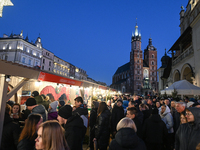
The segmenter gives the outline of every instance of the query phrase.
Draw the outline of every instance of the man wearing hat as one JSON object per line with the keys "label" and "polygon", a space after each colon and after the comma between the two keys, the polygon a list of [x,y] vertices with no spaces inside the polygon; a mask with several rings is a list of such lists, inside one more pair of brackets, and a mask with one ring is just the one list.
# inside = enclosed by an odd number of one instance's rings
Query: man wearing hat
{"label": "man wearing hat", "polygon": [[35,99],[31,97],[32,98],[28,98],[26,102],[27,109],[31,111],[31,114],[41,114],[43,118],[43,122],[45,122],[47,119],[47,112],[44,106],[43,105],[39,105],[37,104]]}
{"label": "man wearing hat", "polygon": [[43,97],[41,95],[40,96],[38,91],[33,91],[31,95],[36,101],[37,104],[39,105],[40,104],[44,106],[47,111],[49,107],[49,102],[48,101],[44,101]]}
{"label": "man wearing hat", "polygon": [[72,114],[72,107],[70,105],[66,105],[62,107],[61,107],[58,112],[58,116],[57,118],[60,124],[64,127],[65,131],[65,138],[71,150],[82,150],[82,140],[84,136],[84,126],[82,118],[77,114],[73,115]]}
{"label": "man wearing hat", "polygon": [[111,131],[114,139],[116,132],[116,127],[119,121],[123,118],[124,118],[124,110],[122,106],[123,103],[122,99],[118,99],[116,105],[115,103],[114,107],[112,111],[111,120]]}

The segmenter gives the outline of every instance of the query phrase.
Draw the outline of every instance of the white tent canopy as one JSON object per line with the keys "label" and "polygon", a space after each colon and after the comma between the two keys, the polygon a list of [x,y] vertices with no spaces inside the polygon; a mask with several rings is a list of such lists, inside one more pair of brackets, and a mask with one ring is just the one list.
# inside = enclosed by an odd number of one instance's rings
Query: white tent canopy
{"label": "white tent canopy", "polygon": [[168,87],[170,88],[167,88],[161,91],[161,94],[165,94],[166,92],[166,94],[171,95],[172,93],[173,91],[174,93],[174,88],[178,93],[178,95],[200,95],[200,87],[198,87],[192,84],[186,80],[181,80],[176,82],[175,82],[170,86]]}

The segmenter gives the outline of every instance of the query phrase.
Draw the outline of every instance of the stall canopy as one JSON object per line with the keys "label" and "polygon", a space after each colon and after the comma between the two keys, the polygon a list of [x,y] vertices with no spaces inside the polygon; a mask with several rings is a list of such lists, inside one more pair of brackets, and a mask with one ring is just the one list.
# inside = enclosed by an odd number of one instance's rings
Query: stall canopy
{"label": "stall canopy", "polygon": [[171,95],[174,91],[175,89],[178,93],[178,95],[200,95],[200,87],[198,87],[192,84],[186,80],[181,80],[176,82],[175,82],[170,86],[168,87],[170,88],[167,88],[161,91],[161,94],[165,94],[166,93],[167,95]]}

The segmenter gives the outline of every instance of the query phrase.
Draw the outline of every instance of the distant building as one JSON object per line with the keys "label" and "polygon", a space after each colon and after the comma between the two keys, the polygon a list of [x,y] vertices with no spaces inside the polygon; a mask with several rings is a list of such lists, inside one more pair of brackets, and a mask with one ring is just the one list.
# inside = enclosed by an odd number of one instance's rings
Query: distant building
{"label": "distant building", "polygon": [[138,30],[138,26],[136,24],[135,28],[135,32],[132,35],[131,45],[130,60],[129,62],[119,67],[115,73],[112,78],[112,82],[111,87],[117,90],[122,91],[122,93],[138,94],[143,95],[152,95],[156,94],[158,89],[157,78],[157,50],[152,44],[152,40],[153,39],[149,38],[149,42],[145,50],[144,51],[144,56],[143,58],[143,53],[141,49],[141,35]]}
{"label": "distant building", "polygon": [[[198,0],[189,0],[185,10],[183,6],[181,7],[180,16],[180,25],[179,25],[181,33],[180,37],[176,40],[168,52],[170,52],[172,57],[170,63],[169,61],[168,67],[171,68],[170,72],[166,71],[160,76],[159,74],[159,80],[163,75],[164,83],[163,87],[162,85],[160,90],[164,89],[167,86],[169,86],[174,82],[184,79],[197,86],[200,86],[200,58],[199,60],[200,52],[200,1]],[[163,83],[162,79],[158,81]]]}
{"label": "distant building", "polygon": [[66,61],[61,59],[48,50],[44,48],[43,48],[42,44],[41,39],[39,36],[35,42],[35,43],[29,41],[28,36],[24,39],[23,35],[23,31],[20,35],[12,34],[9,36],[5,34],[4,34],[2,38],[0,38],[0,59],[8,61],[12,61],[12,62],[21,64],[26,66],[35,68],[51,72],[53,72],[60,75],[72,78],[75,78],[79,80],[87,80],[87,75],[86,71],[73,65]]}
{"label": "distant building", "polygon": [[40,43],[39,40],[41,40],[38,36],[38,38],[35,44],[33,42],[29,42],[28,37],[28,35],[24,40],[23,37],[23,32],[20,32],[22,33],[18,35],[14,34],[15,35],[11,34],[10,36],[4,34],[2,38],[0,38],[0,59],[8,61],[13,61],[11,62],[17,63],[30,67],[36,67],[41,65],[42,53],[42,46],[38,43]]}

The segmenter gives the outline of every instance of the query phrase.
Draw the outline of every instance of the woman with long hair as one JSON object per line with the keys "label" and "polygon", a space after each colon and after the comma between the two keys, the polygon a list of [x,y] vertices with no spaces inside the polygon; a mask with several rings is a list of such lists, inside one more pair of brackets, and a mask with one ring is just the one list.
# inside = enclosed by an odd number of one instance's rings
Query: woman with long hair
{"label": "woman with long hair", "polygon": [[137,130],[136,126],[133,120],[127,117],[126,117],[122,119],[121,119],[117,125],[117,132],[115,137],[116,138],[112,140],[109,146],[109,150],[128,150],[126,149],[135,150],[146,150],[145,143],[136,135]]}
{"label": "woman with long hair", "polygon": [[22,118],[21,112],[20,105],[19,103],[14,103],[16,104],[13,104],[12,108],[12,112],[10,117],[14,119],[15,122],[19,123],[20,120],[21,122]]}
{"label": "woman with long hair", "polygon": [[36,150],[69,150],[68,144],[67,143],[65,139],[64,132],[64,130],[59,123],[55,120],[50,120],[52,121],[47,121],[43,123],[39,126],[38,132],[38,136],[35,140],[36,142],[35,146]]}
{"label": "woman with long hair", "polygon": [[97,112],[98,116],[97,114],[97,119],[95,127],[95,138],[92,140],[95,142],[97,142],[97,148],[100,150],[107,150],[107,147],[109,143],[109,139],[110,135],[109,126],[110,116],[111,114],[107,107],[106,103],[104,102],[100,102]]}
{"label": "woman with long hair", "polygon": [[25,122],[25,125],[21,133],[18,141],[19,141],[17,148],[19,150],[34,150],[35,146],[35,139],[37,136],[37,132],[36,134],[39,125],[41,124],[43,120],[41,115],[39,114],[32,114],[32,116],[31,114]]}

